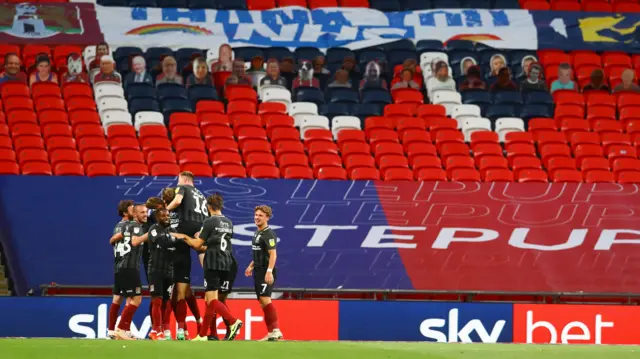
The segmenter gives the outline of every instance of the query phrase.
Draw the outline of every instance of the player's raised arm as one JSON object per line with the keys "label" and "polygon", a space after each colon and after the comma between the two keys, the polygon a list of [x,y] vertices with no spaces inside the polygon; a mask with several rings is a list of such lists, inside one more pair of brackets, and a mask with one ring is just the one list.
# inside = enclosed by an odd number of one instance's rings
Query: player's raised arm
{"label": "player's raised arm", "polygon": [[113,234],[109,241],[110,245],[113,245],[118,242],[122,240],[123,240],[124,237],[122,233],[121,232]]}
{"label": "player's raised arm", "polygon": [[204,240],[203,240],[199,238],[193,238],[187,235],[180,233],[175,233],[172,235],[176,238],[184,240],[188,245],[196,250],[200,250],[204,244]]}
{"label": "player's raised arm", "polygon": [[147,241],[148,239],[148,233],[143,234],[145,235],[139,236],[133,236],[132,239],[132,245],[134,246],[138,246]]}

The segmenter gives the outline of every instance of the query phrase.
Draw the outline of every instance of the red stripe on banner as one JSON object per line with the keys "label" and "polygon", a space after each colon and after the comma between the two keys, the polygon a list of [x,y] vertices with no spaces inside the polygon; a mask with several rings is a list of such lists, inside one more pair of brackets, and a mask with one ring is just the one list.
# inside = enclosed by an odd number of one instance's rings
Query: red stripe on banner
{"label": "red stripe on banner", "polygon": [[613,293],[634,292],[638,289],[640,274],[640,233],[638,226],[640,215],[638,187],[634,185],[598,184],[562,184],[476,183],[445,182],[433,183],[400,183],[378,182],[376,186],[385,215],[394,235],[404,237],[396,238],[393,246],[397,247],[414,288],[424,290],[467,290],[535,292],[555,291],[595,293],[608,292]]}

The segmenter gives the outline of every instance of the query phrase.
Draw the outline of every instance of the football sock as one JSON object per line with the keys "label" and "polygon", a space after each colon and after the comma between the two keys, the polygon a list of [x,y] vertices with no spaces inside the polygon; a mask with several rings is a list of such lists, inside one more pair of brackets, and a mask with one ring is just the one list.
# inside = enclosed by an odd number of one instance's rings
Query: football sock
{"label": "football sock", "polygon": [[[214,311],[213,313],[211,322],[209,326],[209,332],[211,336],[213,336],[218,337],[217,330],[217,324],[216,326],[217,318],[217,313]],[[202,327],[204,327],[205,326],[203,321]]]}
{"label": "football sock", "polygon": [[274,307],[273,303],[270,303],[262,309],[265,315],[265,321],[267,325],[269,332],[273,331],[273,329],[279,329],[278,318],[275,306]]}
{"label": "football sock", "polygon": [[201,318],[201,317],[198,305],[197,298],[193,295],[186,298],[186,302],[196,321],[198,323]]}
{"label": "football sock", "polygon": [[[214,320],[215,320],[216,314],[215,306],[213,305],[213,301],[212,301],[207,305],[206,309],[202,324],[199,331],[198,335],[201,337],[206,337],[208,332],[211,327]],[[214,331],[216,330],[212,330],[212,336]]]}
{"label": "football sock", "polygon": [[108,330],[112,331],[116,329],[115,328],[117,320],[121,305],[119,304],[112,303],[110,307],[109,312]]}
{"label": "football sock", "polygon": [[162,327],[163,320],[162,315],[162,298],[155,298],[151,300],[152,304],[152,312],[151,310],[152,326],[153,330],[157,332],[161,332],[163,328]]}
{"label": "football sock", "polygon": [[153,315],[153,299],[152,299],[149,304],[149,314],[151,321],[152,328],[154,327],[155,319]]}
{"label": "football sock", "polygon": [[[229,327],[234,323],[230,323],[225,319],[223,318],[223,321],[227,329],[229,329]],[[227,309],[228,311],[229,309],[227,305],[226,307],[226,300],[220,300],[220,301]]]}
{"label": "football sock", "polygon": [[180,329],[184,329],[185,327],[186,314],[187,308],[186,301],[183,299],[177,301],[175,310],[176,320],[178,324],[178,328]]}
{"label": "football sock", "polygon": [[118,328],[119,329],[127,331],[130,329],[130,325],[134,314],[137,309],[137,307],[133,305],[126,305],[122,313],[122,314]]}
{"label": "football sock", "polygon": [[213,306],[213,311],[211,312],[216,312],[225,320],[232,324],[236,322],[237,320],[230,312],[229,310],[224,304],[217,300],[214,300],[209,303],[209,306]]}
{"label": "football sock", "polygon": [[162,316],[163,329],[168,330],[170,327],[170,319],[173,308],[172,303],[170,300],[166,300],[165,302],[164,300],[164,308]]}

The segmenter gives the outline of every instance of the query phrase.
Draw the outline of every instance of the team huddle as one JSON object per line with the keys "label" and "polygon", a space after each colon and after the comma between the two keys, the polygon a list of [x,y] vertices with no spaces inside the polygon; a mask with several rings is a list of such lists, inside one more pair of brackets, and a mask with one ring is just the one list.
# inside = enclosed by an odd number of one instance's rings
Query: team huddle
{"label": "team huddle", "polygon": [[[182,172],[179,176],[177,189],[167,188],[162,191],[162,197],[150,197],[145,204],[136,204],[130,200],[123,200],[118,205],[118,214],[122,219],[116,226],[110,240],[115,256],[113,299],[109,312],[108,337],[112,339],[129,340],[136,339],[130,331],[131,321],[142,300],[142,289],[139,264],[143,263],[151,297],[150,312],[152,329],[148,337],[153,340],[171,340],[170,317],[174,312],[178,328],[176,334],[176,340],[189,340],[190,336],[186,329],[187,305],[191,311],[196,321],[198,333],[191,341],[219,340],[217,334],[216,317],[220,314],[226,326],[225,340],[233,340],[244,323],[235,317],[226,305],[227,296],[232,291],[238,269],[238,264],[232,252],[233,223],[222,214],[223,198],[217,193],[206,198],[194,185],[194,175],[189,172]],[[278,323],[277,312],[271,300],[271,296],[276,277],[276,234],[267,224],[273,213],[269,206],[257,206],[254,211],[254,221],[257,227],[252,244],[253,260],[245,270],[245,276],[253,276],[255,291],[264,313],[264,319],[268,332],[263,341],[277,341],[283,338]],[[191,289],[191,250],[196,250],[204,271],[206,311],[201,318],[196,298]],[[117,329],[116,324],[121,305],[126,300]]]}

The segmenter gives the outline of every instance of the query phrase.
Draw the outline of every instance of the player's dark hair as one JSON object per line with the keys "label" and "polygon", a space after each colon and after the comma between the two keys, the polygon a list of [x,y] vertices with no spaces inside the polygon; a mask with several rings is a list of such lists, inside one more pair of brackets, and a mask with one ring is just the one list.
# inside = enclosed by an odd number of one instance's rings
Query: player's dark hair
{"label": "player's dark hair", "polygon": [[221,211],[223,208],[223,197],[218,193],[214,193],[214,194],[208,197],[207,199],[207,203],[211,208],[212,209],[216,211]]}
{"label": "player's dark hair", "polygon": [[191,181],[195,180],[193,179],[195,178],[193,173],[189,171],[184,171],[180,173],[181,178],[182,177],[185,177],[189,179]]}
{"label": "player's dark hair", "polygon": [[149,209],[156,209],[161,208],[165,206],[165,203],[161,198],[157,197],[151,197],[146,201],[145,206]]}
{"label": "player's dark hair", "polygon": [[121,200],[118,205],[118,216],[123,217],[128,214],[128,209],[130,206],[134,206],[134,201],[132,200]]}
{"label": "player's dark hair", "polygon": [[263,212],[269,218],[271,218],[273,213],[271,207],[266,205],[255,206],[254,212],[259,211]]}
{"label": "player's dark hair", "polygon": [[159,219],[160,214],[163,212],[168,211],[165,207],[161,208],[160,208],[155,211],[155,217],[156,221],[160,222]]}
{"label": "player's dark hair", "polygon": [[173,188],[165,188],[162,192],[162,200],[167,204],[169,204],[175,197],[175,189]]}

